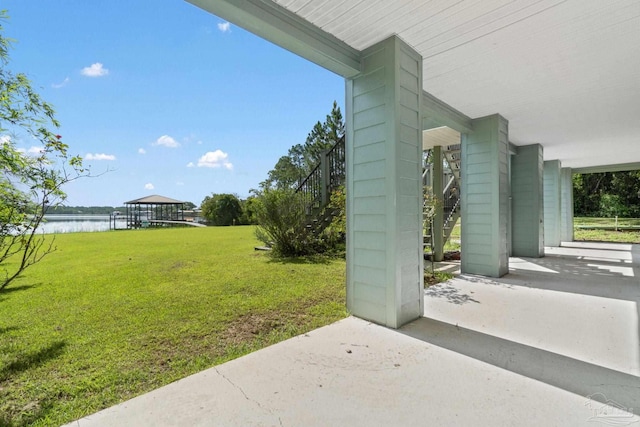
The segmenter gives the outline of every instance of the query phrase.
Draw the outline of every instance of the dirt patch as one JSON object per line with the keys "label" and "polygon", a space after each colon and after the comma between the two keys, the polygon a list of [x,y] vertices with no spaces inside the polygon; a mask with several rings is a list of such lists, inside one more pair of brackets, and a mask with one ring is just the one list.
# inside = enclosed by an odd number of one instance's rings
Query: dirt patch
{"label": "dirt patch", "polygon": [[287,319],[283,317],[281,313],[275,312],[267,312],[265,313],[250,313],[239,317],[230,324],[225,331],[220,334],[220,340],[227,344],[235,345],[249,342],[260,336],[263,336],[274,330],[281,328],[287,323]]}
{"label": "dirt patch", "polygon": [[437,276],[433,276],[430,274],[425,274],[424,277],[424,286],[425,288],[436,284],[441,282],[439,278]]}

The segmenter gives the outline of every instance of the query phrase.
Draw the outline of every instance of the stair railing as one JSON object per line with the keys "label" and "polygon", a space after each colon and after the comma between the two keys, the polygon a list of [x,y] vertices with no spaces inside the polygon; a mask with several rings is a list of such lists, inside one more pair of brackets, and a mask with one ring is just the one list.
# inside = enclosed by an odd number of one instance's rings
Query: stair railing
{"label": "stair railing", "polygon": [[318,214],[329,202],[331,193],[345,183],[346,172],[345,149],[345,137],[343,136],[328,150],[323,153],[320,157],[320,162],[298,186],[295,191],[302,194],[306,214],[311,215]]}

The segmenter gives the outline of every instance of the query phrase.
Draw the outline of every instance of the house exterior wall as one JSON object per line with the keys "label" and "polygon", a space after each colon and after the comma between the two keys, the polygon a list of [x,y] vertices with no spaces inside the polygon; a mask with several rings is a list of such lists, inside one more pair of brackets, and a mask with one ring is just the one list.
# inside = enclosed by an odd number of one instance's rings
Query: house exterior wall
{"label": "house exterior wall", "polygon": [[511,183],[512,205],[512,252],[513,256],[536,257],[544,256],[544,222],[543,199],[543,147],[539,144],[518,147],[517,155],[511,156]]}
{"label": "house exterior wall", "polygon": [[462,135],[462,173],[461,177],[462,203],[461,209],[462,227],[462,257],[461,268],[463,273],[476,274],[494,277],[500,277],[508,272],[508,254],[507,229],[509,222],[508,129],[508,121],[499,115],[493,115],[473,120],[474,131]]}
{"label": "house exterior wall", "polygon": [[560,235],[561,241],[570,242],[574,240],[574,225],[573,221],[574,213],[573,187],[572,174],[571,168],[561,168],[561,230]]}
{"label": "house exterior wall", "polygon": [[559,160],[544,161],[544,245],[554,247],[560,246],[561,238],[560,232],[561,230],[561,197],[560,174],[561,166]]}
{"label": "house exterior wall", "polygon": [[347,295],[347,305],[352,314],[394,328],[421,316],[423,311],[422,199],[421,172],[422,128],[421,124],[422,58],[401,40],[394,36],[362,51],[362,74],[346,81],[347,155]]}

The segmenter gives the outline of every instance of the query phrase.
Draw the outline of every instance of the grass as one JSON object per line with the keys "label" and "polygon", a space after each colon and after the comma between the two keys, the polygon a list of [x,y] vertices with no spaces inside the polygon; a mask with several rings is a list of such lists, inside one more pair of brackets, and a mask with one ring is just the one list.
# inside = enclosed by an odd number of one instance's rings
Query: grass
{"label": "grass", "polygon": [[[616,222],[616,218],[607,218],[585,217],[574,217],[574,225],[577,226],[614,226]],[[618,218],[617,222],[619,226],[623,227],[628,226],[640,226],[640,218]]]}
{"label": "grass", "polygon": [[36,425],[57,425],[71,421],[212,366],[345,317],[345,260],[321,258],[275,261],[266,252],[256,252],[252,226],[107,232],[59,235],[56,239],[58,250],[27,271],[24,277],[0,294],[0,426]]}
{"label": "grass", "polygon": [[[574,217],[574,240],[581,241],[595,241],[608,242],[631,243],[640,244],[640,230],[626,230],[618,231],[611,229],[600,229],[596,228],[592,229],[582,227],[594,226],[597,227],[614,227],[616,222],[614,218],[604,218]],[[635,219],[619,218],[617,224],[621,227],[636,227],[640,226],[640,219]]]}
{"label": "grass", "polygon": [[434,285],[451,279],[455,277],[452,273],[448,272],[438,271],[436,270],[433,275],[430,269],[424,273],[424,287],[427,288]]}
{"label": "grass", "polygon": [[[580,228],[586,226],[592,226],[615,227],[615,218],[574,217],[574,240],[581,241],[595,241],[608,242],[631,243],[640,244],[640,230],[626,230],[620,231],[601,229],[594,229]],[[460,250],[460,222],[459,220],[452,231],[451,238],[445,245],[445,251]],[[618,225],[621,227],[640,227],[640,219],[636,218],[618,218]]]}
{"label": "grass", "polygon": [[444,246],[444,251],[460,251],[461,249],[460,238],[461,240],[461,219],[458,220],[452,230],[450,237],[447,241]]}
{"label": "grass", "polygon": [[622,243],[631,243],[640,244],[640,231],[617,231],[611,230],[589,229],[580,229],[576,228],[574,231],[574,240],[579,241],[613,242]]}

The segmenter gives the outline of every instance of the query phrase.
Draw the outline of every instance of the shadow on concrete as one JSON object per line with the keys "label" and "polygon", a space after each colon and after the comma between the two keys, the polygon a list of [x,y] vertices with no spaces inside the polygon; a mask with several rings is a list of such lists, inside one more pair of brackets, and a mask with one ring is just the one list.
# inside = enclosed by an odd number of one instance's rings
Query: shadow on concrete
{"label": "shadow on concrete", "polygon": [[[510,262],[511,269],[509,274],[497,280],[515,285],[526,286],[565,292],[631,301],[640,304],[640,245],[610,243],[605,245],[594,243],[568,242],[559,248],[552,248],[556,253],[548,254],[543,258],[513,258]],[[609,251],[612,255],[605,258],[596,256],[603,251]],[[561,252],[566,248],[576,251],[567,253]]]}
{"label": "shadow on concrete", "polygon": [[422,318],[402,327],[399,332],[435,346],[449,350],[550,385],[607,404],[615,403],[630,412],[636,407],[636,412],[640,401],[640,377],[617,371],[544,350],[428,318]]}
{"label": "shadow on concrete", "polygon": [[[517,269],[499,280],[507,283],[563,292],[628,301],[635,303],[636,308],[637,330],[638,342],[640,342],[640,245],[623,243],[566,242],[559,248],[554,248],[558,253],[548,255],[543,258],[523,258],[522,260],[537,266],[542,270],[547,269],[551,272],[522,270]],[[561,253],[565,247],[579,252],[571,254]],[[603,251],[607,252],[607,258],[596,256]],[[637,361],[640,365],[640,354]]]}
{"label": "shadow on concrete", "polygon": [[[433,319],[423,318],[403,327],[400,332],[423,341],[560,388],[605,404],[615,403],[619,406],[640,415],[640,377],[502,338]],[[640,245],[590,244],[567,245],[568,252],[561,248],[543,258],[513,258],[510,262],[511,269],[509,274],[499,279],[460,275],[462,279],[484,285],[501,285],[508,288],[525,287],[628,301],[635,304],[637,312],[636,319],[640,319]],[[640,324],[636,328],[640,343]]]}
{"label": "shadow on concrete", "polygon": [[471,295],[462,292],[454,286],[448,283],[444,282],[430,287],[425,290],[425,296],[429,297],[438,298],[444,298],[449,302],[455,304],[460,305],[472,302],[473,303],[481,303],[477,300],[472,298]]}

